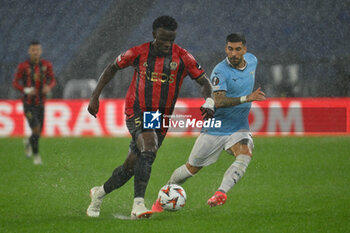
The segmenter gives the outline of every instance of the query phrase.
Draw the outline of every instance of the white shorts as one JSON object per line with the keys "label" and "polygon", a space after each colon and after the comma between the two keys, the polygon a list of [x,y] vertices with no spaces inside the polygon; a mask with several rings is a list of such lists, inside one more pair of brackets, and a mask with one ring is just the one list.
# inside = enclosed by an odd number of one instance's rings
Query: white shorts
{"label": "white shorts", "polygon": [[222,150],[227,150],[228,153],[232,154],[232,152],[228,149],[237,143],[244,139],[248,139],[248,147],[252,150],[254,147],[253,140],[250,132],[246,131],[239,131],[230,135],[220,136],[212,135],[204,133],[201,133],[197,139],[193,147],[188,161],[190,165],[198,167],[202,167],[207,166],[216,162],[221,154]]}

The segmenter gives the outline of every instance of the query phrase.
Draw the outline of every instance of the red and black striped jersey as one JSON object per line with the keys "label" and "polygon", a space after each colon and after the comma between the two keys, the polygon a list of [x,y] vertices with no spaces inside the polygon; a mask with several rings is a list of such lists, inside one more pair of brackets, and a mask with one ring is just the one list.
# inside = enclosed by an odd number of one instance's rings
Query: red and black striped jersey
{"label": "red and black striped jersey", "polygon": [[133,77],[125,98],[125,113],[128,119],[135,115],[139,115],[146,111],[154,111],[158,110],[164,114],[172,114],[184,78],[188,75],[193,79],[197,79],[203,76],[204,72],[190,53],[174,43],[169,53],[163,56],[156,55],[150,42],[137,46],[133,47],[121,54],[116,58],[114,64],[121,69],[132,65],[135,69]]}
{"label": "red and black striped jersey", "polygon": [[[32,105],[40,106],[44,104],[46,100],[46,95],[42,93],[42,88],[47,84],[50,88],[54,87],[56,83],[51,62],[46,60],[42,59],[36,65],[28,60],[18,65],[13,84],[14,87],[23,93],[23,103],[27,104]],[[32,96],[29,96],[24,93],[24,87],[34,87],[36,94]]]}

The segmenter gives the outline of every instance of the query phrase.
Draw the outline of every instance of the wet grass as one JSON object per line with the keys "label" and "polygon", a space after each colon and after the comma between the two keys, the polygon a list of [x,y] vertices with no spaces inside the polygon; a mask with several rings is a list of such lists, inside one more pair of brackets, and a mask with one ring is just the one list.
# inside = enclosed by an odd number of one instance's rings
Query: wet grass
{"label": "wet grass", "polygon": [[[350,137],[257,137],[255,141],[254,157],[244,177],[228,194],[228,201],[224,206],[209,208],[206,204],[207,199],[215,192],[227,167],[232,163],[233,158],[224,152],[217,163],[203,170],[183,185],[187,193],[188,199],[186,205],[181,211],[156,214],[149,220],[133,221],[126,219],[130,214],[133,200],[133,180],[129,181],[126,185],[107,196],[102,206],[101,216],[96,219],[86,217],[85,212],[89,202],[89,189],[96,185],[101,185],[110,175],[115,167],[123,162],[128,149],[129,138],[42,138],[41,143],[41,152],[44,166],[34,166],[31,160],[27,160],[23,154],[22,138],[0,138],[0,232],[178,232],[311,232],[350,232]],[[159,152],[153,168],[145,200],[148,208],[156,198],[159,188],[166,183],[173,170],[185,162],[196,138],[167,138]]]}

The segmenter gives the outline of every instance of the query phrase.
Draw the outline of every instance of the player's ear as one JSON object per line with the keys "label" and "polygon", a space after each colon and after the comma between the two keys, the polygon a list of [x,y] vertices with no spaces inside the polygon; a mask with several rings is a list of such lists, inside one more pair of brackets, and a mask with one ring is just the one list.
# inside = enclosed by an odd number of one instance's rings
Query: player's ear
{"label": "player's ear", "polygon": [[247,48],[244,44],[243,48],[244,54],[247,52]]}

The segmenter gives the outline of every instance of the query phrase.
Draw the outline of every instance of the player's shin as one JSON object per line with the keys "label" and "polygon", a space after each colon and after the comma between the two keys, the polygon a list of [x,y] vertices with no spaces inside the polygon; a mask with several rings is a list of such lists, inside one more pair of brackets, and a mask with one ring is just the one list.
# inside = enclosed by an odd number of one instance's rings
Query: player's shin
{"label": "player's shin", "polygon": [[32,148],[32,150],[35,156],[36,155],[37,155],[39,151],[39,141],[40,135],[34,134],[32,134],[29,139],[30,144]]}
{"label": "player's shin", "polygon": [[156,152],[149,152],[145,151],[147,152],[141,152],[138,158],[134,168],[134,189],[135,193],[134,194],[135,198],[140,197],[144,197],[146,189],[151,173],[152,165],[154,161],[156,156]]}
{"label": "player's shin", "polygon": [[122,186],[134,175],[132,171],[128,170],[124,165],[121,165],[114,170],[111,177],[105,182],[104,186],[103,186],[106,193],[109,193],[118,188]]}
{"label": "player's shin", "polygon": [[224,175],[221,185],[220,184],[219,190],[224,192],[227,193],[241,178],[244,174],[250,162],[251,158],[249,155],[242,155],[242,154],[237,156],[235,161],[227,170]]}
{"label": "player's shin", "polygon": [[176,169],[171,176],[169,182],[168,180],[168,184],[175,184],[182,185],[186,180],[194,175],[188,169],[185,164]]}

